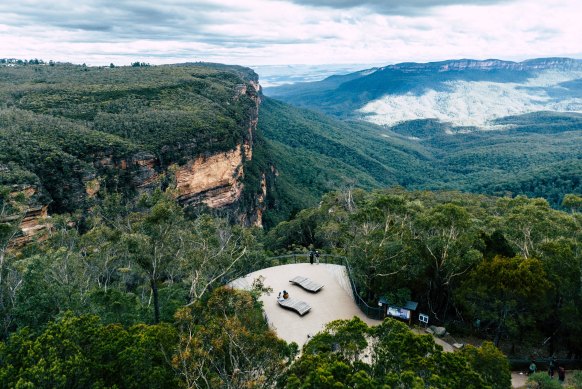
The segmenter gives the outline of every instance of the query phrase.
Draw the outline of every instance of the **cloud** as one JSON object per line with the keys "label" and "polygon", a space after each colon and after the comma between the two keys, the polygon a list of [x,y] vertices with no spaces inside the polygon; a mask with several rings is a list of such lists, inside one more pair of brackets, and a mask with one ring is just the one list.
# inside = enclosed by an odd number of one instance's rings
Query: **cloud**
{"label": "cloud", "polygon": [[11,0],[0,2],[0,57],[39,58],[93,64],[128,64],[136,60],[154,63],[168,63],[200,60],[248,65],[269,64],[289,64],[358,63],[385,64],[407,61],[427,61],[469,57],[479,59],[489,58],[518,59],[546,56],[582,56],[578,37],[582,35],[582,25],[578,20],[582,7],[580,0],[465,0],[411,0],[398,14],[390,13],[396,2],[341,0],[333,3],[329,0],[176,0],[135,0],[131,1],[107,0]]}
{"label": "cloud", "polygon": [[407,16],[424,15],[430,13],[433,8],[454,5],[490,5],[514,1],[512,0],[407,0],[405,1],[397,0],[300,0],[289,0],[294,3],[312,7],[322,7],[338,9],[365,8],[377,13],[388,15],[402,15]]}
{"label": "cloud", "polygon": [[[107,0],[96,0],[78,1],[68,0],[54,1],[47,5],[47,1],[29,0],[14,4],[0,3],[0,19],[2,23],[13,27],[24,28],[39,26],[62,29],[79,32],[107,32],[106,38],[137,39],[169,39],[185,40],[198,35],[197,31],[210,24],[220,23],[221,19],[219,13],[224,10],[223,6],[215,2],[200,2],[193,3],[177,0],[155,2],[145,1],[137,1],[127,2]],[[190,30],[184,27],[190,25]],[[96,39],[102,39],[97,35]]]}

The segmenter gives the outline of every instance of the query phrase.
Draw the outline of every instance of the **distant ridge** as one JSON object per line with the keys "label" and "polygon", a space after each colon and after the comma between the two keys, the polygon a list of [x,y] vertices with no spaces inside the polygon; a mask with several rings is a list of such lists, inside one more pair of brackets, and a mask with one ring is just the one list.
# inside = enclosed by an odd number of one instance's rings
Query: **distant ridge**
{"label": "distant ridge", "polygon": [[404,72],[435,71],[442,72],[449,71],[474,70],[508,70],[521,71],[544,70],[549,70],[553,69],[566,71],[573,70],[582,70],[582,60],[578,59],[568,58],[553,57],[551,58],[542,58],[530,59],[520,62],[507,61],[496,59],[477,60],[471,59],[463,59],[424,63],[406,62],[378,68],[377,71],[388,70],[399,70]]}
{"label": "distant ridge", "polygon": [[458,126],[489,126],[488,122],[497,118],[539,111],[582,112],[582,59],[552,57],[531,59],[518,62],[495,59],[476,60],[472,59],[460,59],[423,63],[407,62],[364,70],[344,75],[335,75],[318,82],[298,84],[266,89],[263,93],[297,106],[313,109],[341,118],[360,119],[383,125],[391,125],[408,120],[432,118]]}

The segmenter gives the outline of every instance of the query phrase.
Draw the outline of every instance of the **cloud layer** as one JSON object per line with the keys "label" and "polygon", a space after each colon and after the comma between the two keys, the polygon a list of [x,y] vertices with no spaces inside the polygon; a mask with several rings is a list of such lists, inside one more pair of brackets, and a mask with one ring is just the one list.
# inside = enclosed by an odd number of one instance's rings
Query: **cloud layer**
{"label": "cloud layer", "polygon": [[410,120],[432,118],[458,126],[474,126],[486,129],[504,128],[492,124],[493,119],[539,111],[582,112],[582,98],[570,96],[560,98],[552,97],[549,92],[555,87],[563,91],[562,83],[582,78],[582,72],[559,72],[547,71],[522,84],[510,83],[455,81],[445,83],[447,88],[440,91],[429,89],[419,96],[413,94],[397,95],[388,95],[370,102],[358,111],[365,115],[364,119],[379,125],[391,125]]}
{"label": "cloud layer", "polygon": [[344,9],[363,8],[368,9],[376,13],[387,15],[406,15],[411,16],[427,14],[434,8],[453,5],[489,5],[514,1],[512,0],[409,0],[405,1],[397,0],[292,0],[294,3],[314,7],[322,7],[336,9]]}
{"label": "cloud layer", "polygon": [[415,0],[404,2],[393,0],[289,0],[193,0],[122,1],[104,0],[9,0],[0,4],[0,57],[39,58],[93,64],[127,64],[136,60],[154,63],[166,63],[203,60],[248,65],[258,64],[389,63],[405,61],[425,61],[455,58],[483,58],[521,59],[546,56],[565,56],[582,57],[579,39],[582,34],[582,25],[578,19],[582,12],[582,2],[574,0]]}

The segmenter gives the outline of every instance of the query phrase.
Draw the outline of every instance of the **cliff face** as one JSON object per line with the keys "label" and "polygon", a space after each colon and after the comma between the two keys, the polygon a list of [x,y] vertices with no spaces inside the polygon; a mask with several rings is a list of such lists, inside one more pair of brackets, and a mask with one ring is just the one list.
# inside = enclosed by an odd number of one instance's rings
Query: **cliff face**
{"label": "cliff face", "polygon": [[[196,206],[202,204],[213,209],[230,209],[241,224],[248,225],[262,226],[262,215],[265,204],[266,190],[265,175],[262,176],[262,188],[246,188],[241,180],[245,177],[244,165],[253,159],[253,142],[258,122],[261,88],[257,79],[252,79],[247,83],[237,86],[233,99],[235,103],[243,96],[250,98],[254,105],[248,109],[248,122],[245,126],[247,132],[239,144],[230,150],[194,156],[185,163],[172,170],[175,175],[175,188],[177,192],[177,201],[186,206]],[[152,154],[141,152],[129,158],[114,162],[109,156],[101,156],[95,159],[94,165],[97,169],[112,168],[130,172],[131,180],[134,187],[141,191],[147,191],[157,187],[160,178],[165,169],[161,166],[161,162]],[[245,189],[258,193],[255,206],[250,209],[242,209],[238,204]],[[93,197],[100,189],[99,180],[93,179],[86,184],[86,192],[89,197]]]}
{"label": "cliff face", "polygon": [[240,180],[244,175],[243,161],[252,159],[252,149],[250,145],[245,144],[238,146],[232,150],[207,157],[200,157],[179,168],[176,172],[176,188],[179,194],[178,201],[187,205],[202,203],[213,209],[229,206],[239,200],[244,187]]}
{"label": "cliff face", "polygon": [[3,217],[0,222],[15,223],[20,223],[19,226],[21,233],[14,238],[11,243],[13,247],[19,248],[34,240],[45,240],[51,227],[48,214],[48,206],[39,202],[39,188],[31,185],[15,185],[9,195],[14,198],[20,195],[24,195],[24,201],[20,203],[17,207],[20,211],[16,211],[12,215]]}
{"label": "cliff face", "polygon": [[[114,191],[128,197],[160,187],[176,189],[177,201],[187,206],[199,205],[224,211],[234,220],[247,225],[260,223],[264,201],[259,201],[262,191],[260,184],[261,171],[253,160],[261,92],[258,77],[251,69],[217,64],[186,64],[172,66],[135,68],[95,69],[83,73],[84,78],[70,77],[71,67],[49,67],[43,75],[23,73],[26,69],[16,69],[14,74],[4,74],[0,79],[0,94],[14,109],[0,111],[0,185],[11,186],[26,183],[37,187],[44,194],[34,204],[22,227],[33,231],[33,219],[40,219],[47,213],[87,212],[99,201],[104,192]],[[28,81],[39,77],[57,81],[59,93],[55,94],[53,88],[38,90],[28,88]],[[90,95],[82,106],[70,102]],[[85,83],[90,83],[98,93],[89,94]]]}
{"label": "cliff face", "polygon": [[38,206],[27,209],[20,225],[22,235],[16,237],[12,243],[17,247],[21,247],[33,240],[41,241],[47,238],[49,230],[52,226],[48,222],[48,205]]}
{"label": "cliff face", "polygon": [[525,71],[544,70],[560,70],[564,71],[573,70],[582,70],[582,61],[568,58],[543,58],[539,59],[534,59],[521,62],[504,61],[495,59],[481,60],[477,60],[467,59],[425,63],[404,63],[386,66],[379,70],[398,70],[407,73],[436,72],[458,71],[471,70],[480,70],[484,71],[497,70]]}
{"label": "cliff face", "polygon": [[258,115],[260,103],[260,86],[257,80],[250,80],[249,84],[244,84],[239,87],[234,97],[235,102],[244,95],[250,98],[254,105],[249,110],[246,139],[230,150],[209,155],[198,156],[178,168],[175,173],[177,194],[177,200],[184,205],[194,205],[203,204],[213,209],[221,209],[228,208],[233,210],[240,224],[262,226],[262,213],[264,209],[264,197],[254,202],[257,206],[250,209],[242,209],[239,203],[244,190],[259,192],[258,188],[245,188],[242,180],[245,174],[244,165],[253,159],[253,142],[258,122]]}

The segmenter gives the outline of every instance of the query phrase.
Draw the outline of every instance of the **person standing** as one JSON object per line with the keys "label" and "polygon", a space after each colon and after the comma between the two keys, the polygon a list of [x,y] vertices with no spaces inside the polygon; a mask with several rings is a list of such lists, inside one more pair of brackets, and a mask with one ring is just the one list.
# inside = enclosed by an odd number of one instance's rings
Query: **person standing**
{"label": "person standing", "polygon": [[314,261],[314,258],[315,254],[313,249],[311,250],[310,251],[309,256],[310,260],[310,264],[313,265]]}
{"label": "person standing", "polygon": [[556,358],[554,355],[550,360],[549,364],[549,368],[548,373],[551,379],[553,379],[555,373],[556,365]]}
{"label": "person standing", "polygon": [[563,366],[559,366],[558,369],[558,381],[563,385],[565,381],[565,369]]}
{"label": "person standing", "polygon": [[319,250],[318,252],[316,249],[315,254],[316,263],[319,264],[319,259],[320,255]]}

